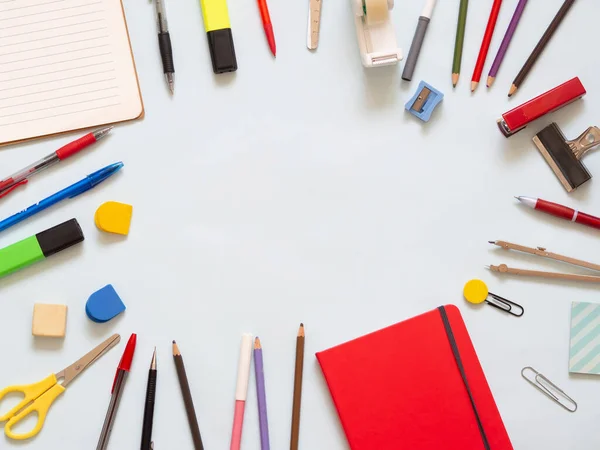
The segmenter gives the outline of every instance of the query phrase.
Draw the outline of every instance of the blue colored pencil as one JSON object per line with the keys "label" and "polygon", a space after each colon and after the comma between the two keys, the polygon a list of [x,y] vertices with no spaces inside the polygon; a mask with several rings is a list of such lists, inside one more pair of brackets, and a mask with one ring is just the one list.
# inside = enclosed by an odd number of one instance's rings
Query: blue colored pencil
{"label": "blue colored pencil", "polygon": [[259,423],[261,442],[261,450],[270,450],[269,434],[268,427],[268,419],[267,410],[266,395],[262,349],[260,339],[256,336],[254,348],[254,357],[258,405]]}

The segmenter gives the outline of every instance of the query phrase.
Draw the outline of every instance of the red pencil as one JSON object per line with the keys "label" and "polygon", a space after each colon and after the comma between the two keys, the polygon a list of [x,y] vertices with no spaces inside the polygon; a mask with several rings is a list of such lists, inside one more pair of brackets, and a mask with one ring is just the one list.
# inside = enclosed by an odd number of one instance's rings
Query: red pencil
{"label": "red pencil", "polygon": [[486,29],[483,39],[478,57],[473,74],[471,86],[471,91],[474,92],[478,85],[482,75],[487,54],[489,49],[501,6],[503,0],[494,0],[492,8]]}
{"label": "red pencil", "polygon": [[267,3],[266,0],[257,0],[260,12],[264,30],[266,35],[269,46],[273,56],[276,56],[276,46],[274,34]]}
{"label": "red pencil", "polygon": [[516,197],[520,202],[529,207],[563,219],[589,226],[593,228],[600,229],[600,218],[586,214],[565,206],[540,199],[520,196],[521,197]]}

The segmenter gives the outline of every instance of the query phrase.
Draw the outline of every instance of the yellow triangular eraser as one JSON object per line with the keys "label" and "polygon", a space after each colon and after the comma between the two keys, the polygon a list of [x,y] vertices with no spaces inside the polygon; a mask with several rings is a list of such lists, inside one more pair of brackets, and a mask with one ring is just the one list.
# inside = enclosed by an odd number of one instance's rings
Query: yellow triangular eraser
{"label": "yellow triangular eraser", "polygon": [[111,201],[103,204],[98,208],[95,214],[95,222],[97,227],[101,230],[109,233],[113,233],[123,235],[128,235],[130,227],[133,209],[132,205],[125,204]]}

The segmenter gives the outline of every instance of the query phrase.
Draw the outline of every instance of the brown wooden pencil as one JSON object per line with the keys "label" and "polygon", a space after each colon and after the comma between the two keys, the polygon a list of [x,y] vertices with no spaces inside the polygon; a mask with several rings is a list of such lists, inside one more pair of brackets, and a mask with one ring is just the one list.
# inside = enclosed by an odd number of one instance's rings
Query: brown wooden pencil
{"label": "brown wooden pencil", "polygon": [[510,88],[508,95],[510,97],[517,91],[531,70],[541,54],[573,5],[576,0],[565,0],[565,1],[543,35],[513,82]]}
{"label": "brown wooden pencil", "polygon": [[204,450],[196,415],[190,388],[181,353],[175,341],[173,341],[173,355],[179,382],[183,398],[195,450]]}
{"label": "brown wooden pencil", "polygon": [[301,409],[302,386],[303,380],[304,351],[305,345],[305,333],[304,324],[300,324],[297,337],[296,346],[295,372],[294,383],[292,418],[291,431],[290,450],[298,450],[299,444],[300,421]]}

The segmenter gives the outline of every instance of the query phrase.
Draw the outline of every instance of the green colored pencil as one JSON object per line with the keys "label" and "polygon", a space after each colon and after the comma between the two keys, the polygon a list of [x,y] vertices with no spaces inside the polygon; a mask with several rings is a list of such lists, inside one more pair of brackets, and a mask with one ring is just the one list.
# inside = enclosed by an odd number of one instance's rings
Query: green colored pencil
{"label": "green colored pencil", "polygon": [[468,5],[468,0],[461,0],[460,3],[456,37],[452,72],[452,83],[454,87],[457,85],[460,74],[462,56],[465,33]]}

